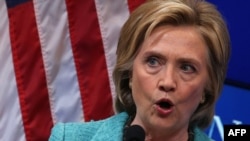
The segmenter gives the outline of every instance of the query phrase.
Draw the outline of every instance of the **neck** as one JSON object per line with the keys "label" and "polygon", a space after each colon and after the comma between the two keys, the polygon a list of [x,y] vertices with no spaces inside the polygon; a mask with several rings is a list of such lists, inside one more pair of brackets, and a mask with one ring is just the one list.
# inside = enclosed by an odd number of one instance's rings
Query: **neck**
{"label": "neck", "polygon": [[157,131],[155,131],[159,133],[152,132],[149,132],[146,134],[145,141],[188,141],[189,139],[189,135],[188,131],[184,132],[172,133],[167,133],[166,135],[166,132],[162,133],[160,133]]}
{"label": "neck", "polygon": [[140,123],[142,122],[139,122],[130,117],[125,125],[125,127],[129,127],[131,125],[140,125],[144,130],[146,134],[145,139],[145,141],[193,141],[193,136],[192,129],[187,129],[175,130],[171,130],[173,129],[166,131],[166,130],[164,131],[157,128],[147,128]]}

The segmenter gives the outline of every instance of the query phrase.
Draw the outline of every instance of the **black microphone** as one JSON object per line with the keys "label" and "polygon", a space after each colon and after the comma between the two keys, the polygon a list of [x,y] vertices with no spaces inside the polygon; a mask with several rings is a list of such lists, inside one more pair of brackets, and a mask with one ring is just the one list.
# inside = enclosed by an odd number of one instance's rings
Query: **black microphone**
{"label": "black microphone", "polygon": [[127,141],[144,141],[145,139],[145,132],[143,128],[141,126],[137,125],[131,125],[133,126],[129,126],[125,131],[124,136],[124,140]]}

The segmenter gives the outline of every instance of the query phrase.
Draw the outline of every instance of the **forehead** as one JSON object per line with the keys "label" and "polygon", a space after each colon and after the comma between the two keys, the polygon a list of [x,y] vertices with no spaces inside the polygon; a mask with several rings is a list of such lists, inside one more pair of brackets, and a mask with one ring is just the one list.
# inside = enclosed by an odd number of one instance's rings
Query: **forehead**
{"label": "forehead", "polygon": [[159,42],[159,40],[163,38],[168,40],[169,38],[169,41],[173,40],[173,36],[175,36],[174,39],[175,37],[178,41],[178,37],[180,38],[187,39],[182,41],[187,41],[190,43],[194,42],[198,42],[203,44],[205,45],[204,39],[203,38],[198,28],[199,27],[191,26],[178,26],[166,25],[164,26],[156,27],[152,32],[147,35],[144,41],[145,42],[151,43],[155,43]]}
{"label": "forehead", "polygon": [[144,44],[150,45],[148,44],[153,45],[159,43],[159,42],[164,40],[170,42],[168,43],[172,43],[178,41],[178,42],[180,41],[184,42],[188,44],[198,44],[195,46],[202,45],[206,46],[206,44],[199,30],[194,26],[178,26],[164,25],[166,26],[161,26],[156,28],[150,33],[146,35],[146,37],[142,43],[142,45],[146,45]]}
{"label": "forehead", "polygon": [[153,51],[157,52],[161,54],[168,53],[174,54],[178,54],[183,57],[185,56],[196,57],[199,59],[205,58],[208,54],[208,50],[206,45],[198,29],[193,26],[160,26],[162,27],[158,27],[152,31],[152,33],[147,37],[145,39],[141,46],[139,53],[141,53],[149,51]]}

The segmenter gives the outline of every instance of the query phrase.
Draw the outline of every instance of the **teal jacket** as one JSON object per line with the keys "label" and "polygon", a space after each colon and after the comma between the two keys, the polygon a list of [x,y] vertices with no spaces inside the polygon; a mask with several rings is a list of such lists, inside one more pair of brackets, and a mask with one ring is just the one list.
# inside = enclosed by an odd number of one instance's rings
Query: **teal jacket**
{"label": "teal jacket", "polygon": [[[123,132],[124,125],[128,117],[127,113],[123,112],[123,113],[118,114],[106,119],[98,121],[94,121],[81,123],[59,123],[54,126],[52,130],[52,133],[49,139],[49,141],[120,141],[122,140]],[[211,141],[204,132],[203,133],[200,129],[196,128],[194,131],[195,137],[194,141]]]}

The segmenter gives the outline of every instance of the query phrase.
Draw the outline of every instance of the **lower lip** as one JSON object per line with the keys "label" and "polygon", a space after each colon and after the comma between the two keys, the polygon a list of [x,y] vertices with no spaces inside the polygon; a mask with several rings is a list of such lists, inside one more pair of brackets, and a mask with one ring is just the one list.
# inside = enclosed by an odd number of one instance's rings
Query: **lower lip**
{"label": "lower lip", "polygon": [[161,108],[159,105],[155,105],[155,108],[157,112],[160,116],[165,116],[163,117],[170,115],[172,113],[173,109],[172,107],[167,109]]}

